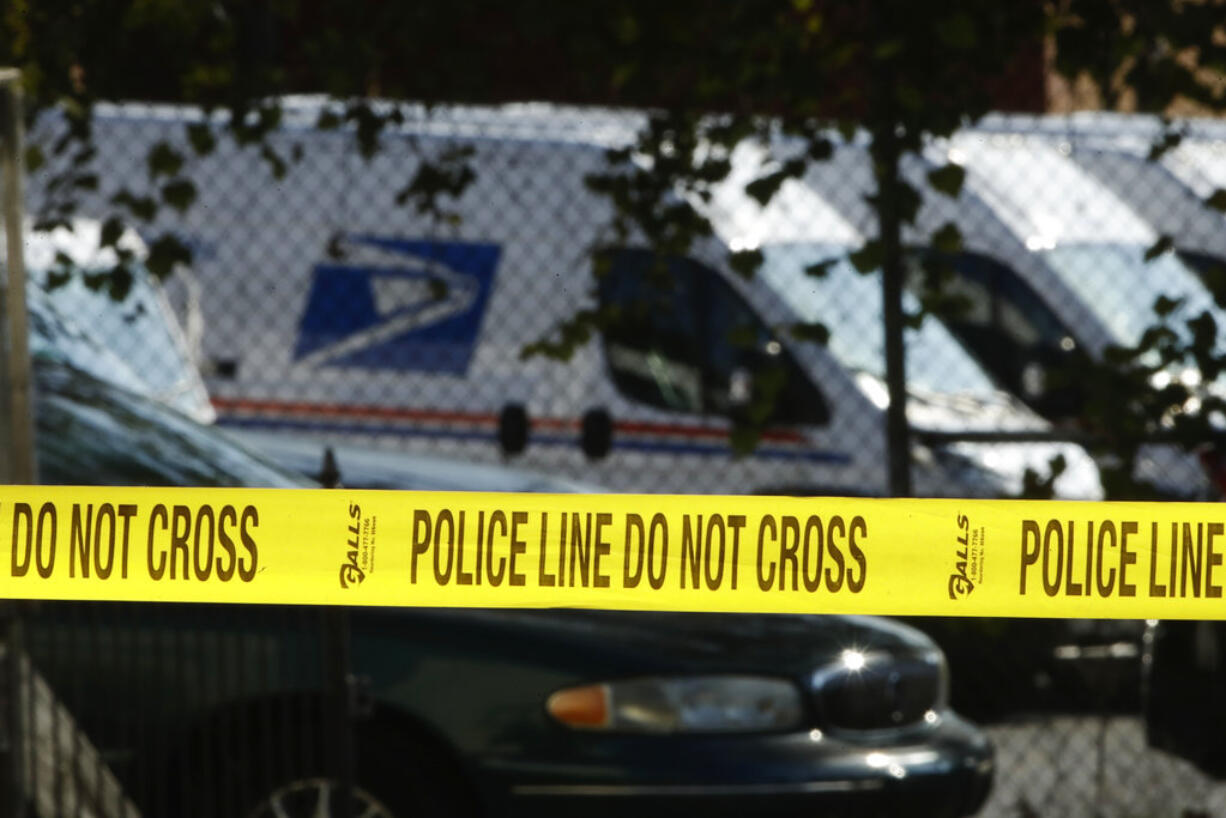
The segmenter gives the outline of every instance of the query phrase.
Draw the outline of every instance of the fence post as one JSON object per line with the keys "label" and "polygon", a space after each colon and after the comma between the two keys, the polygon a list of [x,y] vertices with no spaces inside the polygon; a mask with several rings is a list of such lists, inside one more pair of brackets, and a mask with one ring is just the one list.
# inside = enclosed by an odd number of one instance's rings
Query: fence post
{"label": "fence post", "polygon": [[3,207],[7,262],[3,266],[4,275],[0,282],[0,426],[0,484],[34,484],[36,477],[25,290],[26,281],[23,249],[22,112],[19,70],[0,68],[0,185],[3,189],[0,203]]}
{"label": "fence post", "polygon": [[903,269],[901,238],[901,215],[899,211],[899,166],[901,151],[894,103],[894,67],[890,59],[881,59],[876,70],[876,118],[872,147],[878,191],[876,205],[879,222],[879,239],[882,253],[883,323],[887,389],[889,400],[886,416],[886,435],[889,466],[888,492],[893,496],[903,497],[912,495],[910,464],[910,431],[906,414],[907,404],[904,327],[902,303]]}
{"label": "fence post", "polygon": [[[16,69],[0,68],[0,206],[3,210],[6,257],[0,260],[0,484],[27,484],[36,482],[27,331],[23,234],[22,134],[21,75]],[[0,811],[16,818],[26,814],[24,763],[25,747],[21,656],[19,624],[14,602],[0,600],[0,651],[3,657],[0,677]]]}

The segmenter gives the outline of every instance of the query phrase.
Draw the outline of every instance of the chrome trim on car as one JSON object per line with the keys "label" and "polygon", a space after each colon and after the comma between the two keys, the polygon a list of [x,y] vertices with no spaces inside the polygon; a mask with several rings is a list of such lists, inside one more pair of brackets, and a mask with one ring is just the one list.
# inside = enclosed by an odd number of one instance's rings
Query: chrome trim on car
{"label": "chrome trim on car", "polygon": [[746,795],[774,795],[872,791],[882,789],[885,785],[884,780],[874,779],[840,780],[768,784],[724,785],[606,785],[587,784],[518,785],[511,788],[512,794],[518,796],[563,796],[586,797],[649,796],[723,796]]}

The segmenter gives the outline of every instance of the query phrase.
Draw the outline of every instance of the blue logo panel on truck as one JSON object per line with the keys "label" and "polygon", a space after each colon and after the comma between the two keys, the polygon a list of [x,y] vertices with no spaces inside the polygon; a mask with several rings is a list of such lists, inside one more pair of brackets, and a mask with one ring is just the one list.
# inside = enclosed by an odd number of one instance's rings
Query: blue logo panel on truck
{"label": "blue logo panel on truck", "polygon": [[370,236],[346,236],[345,241],[359,260],[322,263],[314,267],[311,288],[294,351],[295,361],[310,365],[464,374],[472,358],[500,256],[499,245],[484,243],[395,239]]}

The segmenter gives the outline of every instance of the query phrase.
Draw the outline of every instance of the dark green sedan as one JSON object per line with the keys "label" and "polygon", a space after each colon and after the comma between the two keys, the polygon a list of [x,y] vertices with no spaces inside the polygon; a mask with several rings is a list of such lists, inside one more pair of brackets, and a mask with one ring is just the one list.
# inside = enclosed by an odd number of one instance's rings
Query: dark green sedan
{"label": "dark green sedan", "polygon": [[[144,816],[508,815],[791,814],[967,815],[983,804],[993,775],[993,750],[983,733],[948,709],[945,658],[927,636],[887,620],[859,617],[644,614],[586,611],[324,610],[309,608],[199,606],[169,603],[125,605],[41,603],[20,608],[24,647],[69,713]],[[81,372],[62,360],[43,359],[36,365],[38,450],[42,479],[53,483],[291,487],[305,482],[169,408]],[[66,804],[102,779],[81,774],[79,764],[53,764]],[[57,750],[72,758],[74,741]]]}

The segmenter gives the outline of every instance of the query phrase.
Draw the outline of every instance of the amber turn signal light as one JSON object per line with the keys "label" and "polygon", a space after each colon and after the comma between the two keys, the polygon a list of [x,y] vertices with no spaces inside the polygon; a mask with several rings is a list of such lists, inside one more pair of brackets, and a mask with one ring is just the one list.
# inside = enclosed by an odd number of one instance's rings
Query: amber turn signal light
{"label": "amber turn signal light", "polygon": [[581,728],[600,728],[609,726],[610,713],[609,702],[609,690],[607,685],[597,684],[558,690],[547,699],[546,708],[550,715],[567,726]]}

